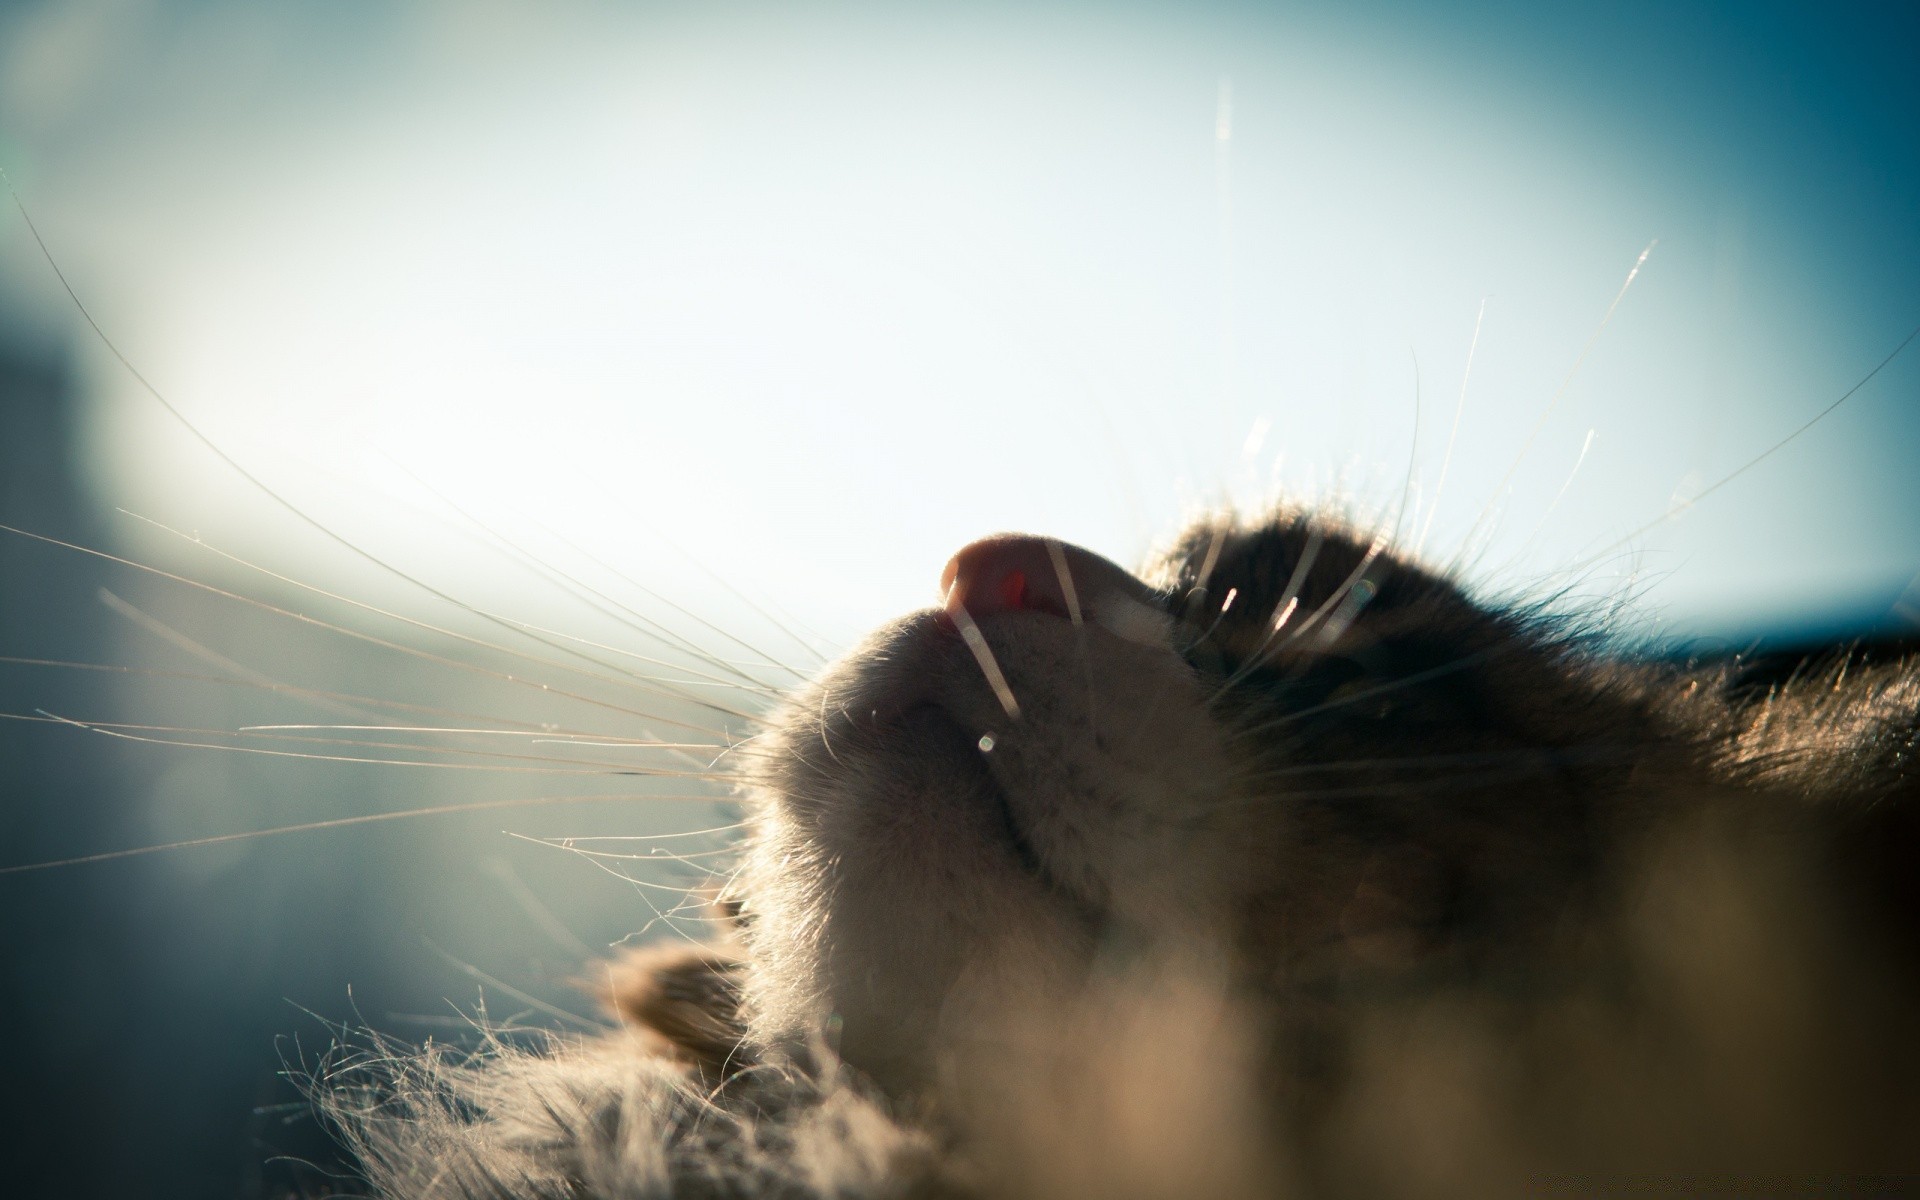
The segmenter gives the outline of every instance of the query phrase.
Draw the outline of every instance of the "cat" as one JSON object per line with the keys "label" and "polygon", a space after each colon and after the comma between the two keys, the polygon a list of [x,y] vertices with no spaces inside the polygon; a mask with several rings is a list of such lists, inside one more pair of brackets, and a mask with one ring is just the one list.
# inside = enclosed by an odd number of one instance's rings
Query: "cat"
{"label": "cat", "polygon": [[[629,1192],[677,1177],[685,1190],[948,1191],[980,1194],[1518,1191],[1541,1178],[1600,1164],[1633,1179],[1665,1171],[1904,1165],[1881,1153],[1903,1111],[1900,888],[1903,739],[1910,728],[1901,660],[1845,665],[1825,657],[1687,666],[1623,659],[1567,624],[1434,585],[1429,607],[1389,601],[1409,581],[1433,577],[1383,549],[1347,587],[1374,539],[1329,525],[1323,516],[1248,516],[1247,536],[1275,530],[1278,573],[1234,556],[1240,534],[1191,533],[1183,548],[1141,570],[1148,592],[1062,546],[1059,558],[1089,573],[1068,606],[1052,551],[1027,539],[985,551],[1027,559],[1018,589],[963,594],[1004,692],[969,648],[939,623],[945,607],[850,659],[729,760],[758,772],[758,822],[739,884],[714,900],[718,918],[738,927],[709,945],[659,950],[582,970],[619,981],[608,1000],[628,1027],[620,1036],[557,1043],[530,1055],[504,1031],[491,1057],[417,1052],[379,1041],[365,1071],[322,1072],[322,1091],[340,1107],[371,1174],[405,1195],[434,1170],[475,1190]],[[1763,102],[1819,94],[1819,56],[1782,62],[1721,36],[1630,23],[1615,55],[1534,50],[1519,77],[1489,75],[1480,49],[1525,30],[1496,14],[1479,35],[1451,18],[1443,39],[1390,25],[1396,38],[1472,48],[1455,80],[1361,45],[1348,59],[1309,35],[1300,56],[1259,50],[1237,26],[1227,38],[1259,74],[1241,76],[1240,195],[1228,187],[1230,92],[1214,106],[1207,62],[1195,122],[1197,160],[1148,156],[1158,142],[1102,131],[1099,110],[1058,101],[1083,86],[1076,45],[1090,40],[1073,21],[1057,50],[1030,53],[1037,102],[991,101],[1010,126],[926,119],[916,77],[945,78],[904,53],[871,111],[893,112],[905,134],[809,107],[786,66],[806,59],[773,22],[776,71],[741,70],[742,48],[730,34],[713,80],[770,80],[774,103],[702,90],[673,94],[674,137],[699,148],[687,171],[651,161],[646,183],[595,174],[593,164],[634,160],[628,92],[580,88],[613,126],[573,117],[545,120],[599,132],[570,167],[564,160],[515,161],[540,192],[584,173],[588,181],[555,216],[404,213],[396,233],[363,236],[365,211],[322,188],[314,207],[344,214],[350,243],[372,248],[444,239],[488,268],[525,253],[495,241],[513,227],[538,240],[614,197],[621,224],[603,244],[654,230],[692,251],[636,269],[610,262],[582,288],[602,308],[564,340],[566,367],[596,331],[665,346],[676,336],[608,301],[596,278],[625,294],[641,277],[665,286],[654,303],[661,313],[707,298],[723,318],[689,325],[725,359],[748,358],[784,377],[781,353],[736,353],[727,331],[757,322],[797,331],[793,342],[830,364],[778,391],[814,408],[853,360],[914,361],[885,387],[935,410],[1022,375],[1033,392],[1079,390],[1078,364],[1096,366],[1088,391],[1207,393],[1211,359],[1156,360],[1112,351],[1139,337],[1173,344],[1221,342],[1219,391],[1264,396],[1262,407],[1337,407],[1346,393],[1370,390],[1343,368],[1283,386],[1255,365],[1262,357],[1294,357],[1328,330],[1375,311],[1354,302],[1350,290],[1392,304],[1404,277],[1446,276],[1463,292],[1515,295],[1510,276],[1459,269],[1458,259],[1394,259],[1395,211],[1414,216],[1418,238],[1460,246],[1460,259],[1533,259],[1580,289],[1611,289],[1530,228],[1537,217],[1590,237],[1626,265],[1619,238],[1670,235],[1683,253],[1714,261],[1709,286],[1670,295],[1639,327],[1664,326],[1710,347],[1676,390],[1711,394],[1714,434],[1777,436],[1762,409],[1801,400],[1778,356],[1755,352],[1786,335],[1809,344],[1858,313],[1899,317],[1877,282],[1900,275],[1899,226],[1872,220],[1858,165],[1897,162],[1899,146],[1850,136],[1851,114]],[[173,899],[195,891],[237,911],[288,914],[263,937],[296,947],[288,957],[324,958],[311,931],[406,925],[430,903],[417,887],[368,903],[344,869],[338,892],[203,887],[230,850],[204,847],[166,857],[187,883],[150,899],[129,871],[87,868],[79,899],[19,923],[52,931],[25,944],[83,948],[73,958],[20,955],[29,970],[53,981],[59,1026],[16,1013],[46,1046],[86,1045],[88,1033],[125,1026],[152,1050],[97,1052],[91,1065],[28,1078],[110,1078],[151,1139],[178,1144],[215,1140],[176,1115],[240,1113],[252,1096],[189,1099],[187,1078],[212,1072],[207,1042],[152,998],[173,974],[217,979],[193,997],[221,1045],[265,1047],[270,1029],[311,1029],[277,1002],[288,995],[337,1015],[347,980],[379,998],[369,1022],[417,1006],[384,998],[368,970],[341,966],[323,983],[294,982],[282,964],[232,953],[197,956],[154,934],[196,919]],[[87,96],[133,95],[148,114],[133,133],[68,122],[100,146],[140,144],[133,171],[83,171],[94,190],[179,200],[94,261],[115,263],[182,311],[197,290],[229,293],[262,317],[196,335],[228,359],[261,341],[310,346],[248,285],[146,272],[126,254],[131,242],[179,248],[178,258],[256,258],[290,293],[345,291],[338,328],[356,328],[406,291],[406,264],[359,259],[303,225],[301,206],[279,242],[351,265],[333,285],[276,269],[271,237],[248,250],[196,242],[193,223],[254,226],[213,194],[252,195],[259,175],[227,181],[198,150],[174,154],[157,134],[188,123],[137,86],[77,89]],[[124,819],[22,847],[9,864],[294,824],[336,815],[303,806],[287,778],[221,780],[218,751],[153,751],[149,775],[168,772],[167,796],[147,777],[101,784],[87,773],[124,746],[73,728],[36,727],[58,770],[49,814],[119,806]],[[934,305],[895,279],[829,275],[827,294],[761,276],[779,258],[812,263],[846,256],[804,239],[807,223],[856,228],[907,272],[951,293],[978,273],[1067,311],[1074,321],[1036,322],[1020,309],[1000,311],[1007,288],[958,289],[959,300],[1014,332],[984,339],[972,321],[950,322],[955,335],[894,345],[888,315]],[[497,190],[499,128],[480,140],[408,136],[419,129],[377,97],[350,101],[366,118],[322,138],[272,134],[242,147],[295,146],[278,170],[313,195],[316,163],[349,194],[405,191],[351,158],[315,157],[311,146],[400,146],[400,158],[470,158],[485,164],[458,192]],[[1107,201],[1191,167],[1219,178],[1220,302],[1205,285],[1169,290],[1112,252],[1177,240],[1153,253],[1205,260],[1213,195],[1199,187],[1198,210],[1155,202],[1147,222]],[[841,812],[873,824],[821,827],[799,805],[854,781],[838,774],[842,760],[889,771],[946,764],[955,819],[898,828],[895,775],[863,776],[875,790]],[[1165,786],[1103,786],[1091,798],[1113,822],[1042,803],[1057,786],[1012,782],[1092,769],[1074,740],[1037,753],[1032,731],[1123,730],[1106,735],[1129,762],[1178,769],[1121,774]],[[784,173],[757,150],[764,130],[852,129],[851,141],[790,157],[827,166],[826,180],[771,192],[763,206],[709,188],[715,162],[753,163],[756,188]],[[205,722],[185,717],[175,688],[124,707],[61,702],[35,676],[11,709],[92,719],[220,728],[317,717],[281,715],[268,692],[240,704],[240,715]],[[845,694],[895,687],[877,654],[919,655],[963,692],[904,716],[877,747]],[[1616,61],[1627,66],[1601,106],[1673,132],[1665,145],[1642,136],[1591,142],[1574,96],[1587,76],[1552,64]],[[475,73],[491,100],[441,102],[485,117],[548,110],[527,47]],[[1725,166],[1765,143],[1786,191],[1716,173],[1679,205],[1651,203],[1673,156]],[[359,682],[277,669],[228,643],[206,643],[265,676],[307,686],[415,700],[392,663],[359,671]],[[916,189],[888,190],[887,178],[921,180],[966,208],[1004,193],[1016,215],[944,228],[916,203]],[[1179,123],[1183,95],[1146,87],[1142,74],[1170,32],[1156,25],[1110,76],[1143,97],[1163,96],[1153,121]],[[732,374],[646,391],[644,408],[705,407],[752,426],[721,399]],[[1768,67],[1767,80],[1694,100],[1672,85],[1711,77],[1729,47]],[[1285,63],[1321,59],[1355,91],[1281,91],[1263,118],[1260,74],[1307,77]],[[459,348],[418,355],[431,370],[394,385],[459,394],[470,370],[486,368]],[[1015,126],[1048,147],[1037,174],[999,171],[967,148],[1011,139]],[[1056,457],[1108,458],[1114,475],[1133,468],[1082,418],[1041,444]],[[50,1159],[89,1162],[101,1119],[86,1104],[24,1130],[81,1129]],[[430,315],[393,327],[407,344],[456,315],[445,298],[495,285],[430,278]],[[1369,158],[1405,161],[1403,173],[1329,173],[1314,143],[1357,146]],[[698,488],[663,497],[703,507],[756,469],[747,460],[696,474]],[[1059,242],[1094,267],[1068,288],[1048,286],[1048,262],[1021,249]],[[1193,690],[1214,701],[1184,729],[1183,752],[1156,757],[1163,707],[1194,715]],[[125,665],[125,655],[46,642],[9,643],[8,652]],[[970,844],[968,818],[1017,831],[998,855],[988,827],[965,871],[929,886]],[[1677,446],[1703,437],[1686,419],[1625,425],[1628,434]],[[360,846],[337,832],[272,843],[352,861]],[[1375,111],[1411,132],[1413,154],[1339,115]],[[619,434],[562,416],[553,422],[623,446],[622,473],[654,474]],[[1151,439],[1190,423],[1171,403],[1151,418],[1113,417]],[[322,333],[314,359],[346,358],[351,375],[386,375],[384,359],[340,352]],[[1087,167],[1103,141],[1136,165],[1119,186]],[[792,492],[770,482],[741,518],[708,526],[778,524],[759,520]],[[713,225],[662,214],[651,194],[685,192]],[[372,873],[409,882],[436,874],[401,850]],[[129,963],[126,981],[63,967],[83,953]],[[8,519],[90,545],[122,545],[99,530],[65,531],[9,511]],[[1845,53],[1847,92],[1897,113]],[[1298,295],[1306,323],[1252,303],[1257,291]],[[1327,238],[1320,211],[1355,209],[1360,236]],[[12,58],[41,67],[72,61],[74,38]],[[1422,109],[1444,110],[1455,93],[1486,97],[1460,119],[1427,122]],[[129,504],[177,526],[200,524],[168,499]],[[354,813],[429,807],[433,795],[367,800]],[[1556,346],[1552,323],[1517,322],[1512,340]],[[219,797],[219,823],[157,801]],[[659,88],[653,48],[617,68]],[[709,287],[710,269],[736,258],[749,264],[745,280]],[[94,578],[52,606],[97,612]],[[154,377],[197,409],[200,389],[161,367]],[[1457,160],[1485,189],[1452,186],[1436,161]],[[250,1027],[232,1014],[248,982],[262,998]],[[1169,826],[1166,797],[1192,799],[1192,821]],[[982,109],[972,72],[957,91],[958,112]],[[543,397],[569,391],[568,370],[523,391]],[[1840,255],[1824,225],[1877,250]],[[1510,178],[1490,144],[1540,171]],[[1147,609],[1114,629],[1114,594]],[[1456,214],[1488,212],[1493,236],[1461,227]],[[324,73],[324,91],[355,96],[351,74]],[[939,475],[901,438],[908,475]],[[826,70],[837,88],[864,74],[836,58]],[[751,139],[728,138],[727,111],[744,110]],[[325,411],[360,381],[317,386]],[[961,364],[994,364],[986,376],[946,383]],[[1595,389],[1609,401],[1632,390],[1617,374]],[[255,85],[210,90],[208,112]],[[848,470],[893,461],[871,451],[849,455]],[[837,310],[835,288],[879,298]],[[355,576],[298,570],[353,592]],[[1329,261],[1317,272],[1300,253],[1323,244]],[[1834,17],[1806,22],[1816,50]],[[503,708],[514,720],[547,721],[550,712]],[[1028,344],[1072,347],[1035,363]],[[99,910],[138,911],[139,922],[92,917]],[[1774,370],[1783,396],[1749,385]],[[973,425],[994,428],[993,412],[966,408]],[[1866,1037],[1827,1026],[1844,1013]],[[420,776],[387,768],[397,791]],[[1391,652],[1372,653],[1367,638],[1382,631]],[[963,243],[952,265],[931,249]],[[1539,131],[1509,117],[1537,110]],[[550,303],[553,276],[541,282],[537,302]],[[1784,222],[1788,210],[1811,214],[1804,224]]]}
{"label": "cat", "polygon": [[393,1197],[1494,1195],[1628,1187],[1680,1193],[1729,1184],[1768,1191],[1863,1172],[1883,1186],[1920,1165],[1920,1042],[1909,1018],[1920,995],[1915,740],[1920,730],[1920,660],[1909,646],[1679,662],[1623,652],[1575,619],[1487,601],[1373,533],[1309,508],[1200,519],[1136,573],[1054,538],[998,534],[963,547],[941,573],[937,604],[886,625],[785,701],[764,732],[739,749],[751,822],[739,872],[711,899],[722,933],[708,943],[647,947],[588,972],[622,1029],[528,1046],[497,1037],[472,1054],[372,1040],[317,1070],[307,1083],[380,1195]]}

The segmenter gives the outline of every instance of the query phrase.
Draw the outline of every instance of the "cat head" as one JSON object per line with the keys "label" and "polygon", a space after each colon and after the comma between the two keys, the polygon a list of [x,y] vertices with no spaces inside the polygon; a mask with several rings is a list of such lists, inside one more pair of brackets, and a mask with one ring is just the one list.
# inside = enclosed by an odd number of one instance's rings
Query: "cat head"
{"label": "cat head", "polygon": [[1582,656],[1546,624],[1479,605],[1447,580],[1326,517],[1284,510],[1252,524],[1221,517],[1196,524],[1138,574],[1054,540],[1005,534],[963,548],[941,577],[942,604],[886,625],[791,701],[769,735],[752,747],[758,825],[741,883],[751,958],[745,993],[757,1036],[771,1041],[831,1028],[844,1057],[891,1086],[909,1088],[1082,1002],[1092,981],[1175,960],[1257,1009],[1265,1000],[1374,973],[1468,968],[1492,945],[1510,948],[1544,932],[1589,879],[1596,828],[1661,735],[1634,691],[1578,669]]}

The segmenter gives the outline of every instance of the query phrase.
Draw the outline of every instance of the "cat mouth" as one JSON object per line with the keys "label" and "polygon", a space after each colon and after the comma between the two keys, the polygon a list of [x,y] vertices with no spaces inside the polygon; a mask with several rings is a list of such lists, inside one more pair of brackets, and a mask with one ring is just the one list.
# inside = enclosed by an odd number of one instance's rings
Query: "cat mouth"
{"label": "cat mouth", "polygon": [[[903,728],[940,729],[945,759],[975,784],[986,833],[1007,855],[1013,866],[1080,919],[1097,925],[1106,906],[1098,866],[1086,860],[1087,849],[1071,832],[1101,807],[1077,791],[1035,777],[1035,756],[1049,753],[1039,729],[1049,720],[1051,690],[1029,675],[1020,660],[1034,649],[1008,637],[1008,622],[1027,626],[1027,638],[1068,634],[1069,622],[1046,612],[987,613],[979,625],[986,631],[982,639],[1008,670],[998,681],[975,661],[980,653],[951,618],[951,609],[931,609],[909,618],[908,653],[936,679],[915,687],[913,698],[897,709]],[[1013,679],[1012,694],[1025,700],[1018,713],[1007,711],[1007,678]],[[899,746],[904,753],[916,753],[911,734]]]}
{"label": "cat mouth", "polygon": [[[1020,868],[1046,885],[1046,889],[1059,893],[1065,889],[1046,867],[1046,862],[1020,819],[1006,793],[1006,787],[983,761],[976,765],[987,792],[993,801],[993,815]],[[982,756],[993,754],[993,733],[981,733],[976,744]],[[954,722],[965,734],[967,729]],[[955,720],[942,711],[947,720]]]}
{"label": "cat mouth", "polygon": [[[1005,759],[1011,740],[1022,737],[1021,720],[1002,720],[1003,704],[975,662],[975,653],[946,609],[926,609],[902,619],[888,655],[898,671],[875,698],[869,717],[887,750],[885,755],[903,775],[910,775],[913,765],[937,756],[944,770],[965,778],[978,803],[970,806],[983,818],[981,832],[1005,852],[1013,867],[1077,911],[1089,911],[1093,901],[1065,879],[1049,857],[1043,831],[1034,827],[1030,820],[1047,807],[1022,786],[1020,770]],[[986,617],[990,629],[1006,618],[997,614]]]}
{"label": "cat mouth", "polygon": [[[920,699],[900,711],[900,728],[925,730],[929,725],[949,735],[944,738],[960,761],[956,763],[977,785],[991,829],[1022,871],[1042,883],[1048,891],[1065,896],[1068,891],[1049,868],[1044,855],[1017,814],[1005,783],[984,759],[991,754],[997,735],[975,732],[969,723],[938,700]],[[953,636],[948,629],[941,629],[939,636]]]}

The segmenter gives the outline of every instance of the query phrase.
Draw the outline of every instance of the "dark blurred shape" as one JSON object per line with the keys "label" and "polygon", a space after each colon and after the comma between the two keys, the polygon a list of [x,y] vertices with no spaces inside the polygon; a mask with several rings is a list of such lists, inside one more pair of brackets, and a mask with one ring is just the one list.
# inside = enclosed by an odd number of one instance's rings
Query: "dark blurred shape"
{"label": "dark blurred shape", "polygon": [[[0,1009],[8,1033],[0,1064],[0,1117],[8,1131],[7,1194],[18,1196],[209,1197],[284,1193],[303,1167],[264,1164],[274,1155],[325,1158],[329,1146],[280,1077],[275,1035],[295,1026],[297,1014],[281,1001],[287,981],[268,969],[191,979],[182,970],[208,932],[156,897],[181,886],[150,860],[132,860],[0,876]],[[141,842],[150,836],[141,804],[150,789],[125,745],[78,728],[60,729],[47,715],[101,720],[114,710],[116,675],[67,667],[11,665],[0,676],[0,865],[32,864]],[[75,420],[73,374],[65,348],[0,344],[0,523],[88,548],[103,545],[102,533],[74,479]],[[0,535],[0,654],[52,662],[112,664],[119,633],[98,594],[104,583],[129,588],[101,559],[14,533]]]}

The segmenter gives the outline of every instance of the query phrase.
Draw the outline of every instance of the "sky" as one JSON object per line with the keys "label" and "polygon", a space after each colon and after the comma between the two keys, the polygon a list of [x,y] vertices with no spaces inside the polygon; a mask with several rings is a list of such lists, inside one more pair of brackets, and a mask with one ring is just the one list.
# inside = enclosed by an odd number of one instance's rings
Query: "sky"
{"label": "sky", "polygon": [[[1920,567],[1920,520],[1907,468],[1920,441],[1920,354],[1905,355],[1832,417],[1672,522],[1665,515],[1768,450],[1860,380],[1920,322],[1920,174],[1909,16],[1894,5],[1012,6],[587,6],[537,14],[488,5],[174,5],[116,0],[14,8],[0,43],[0,157],[59,265],[118,350],[228,458],[329,530],[465,594],[562,621],[565,613],[476,545],[500,534],[549,558],[581,552],[694,603],[721,603],[706,572],[804,617],[834,642],[926,598],[950,550],[993,529],[1039,529],[1133,562],[1198,506],[1328,496],[1498,595],[1581,586],[1602,599],[1630,593],[1646,629],[1724,631],[1888,608]],[[174,422],[80,321],[14,214],[0,222],[4,291],[23,322],[76,340],[92,405],[80,468],[103,500],[306,578],[383,589]]]}

